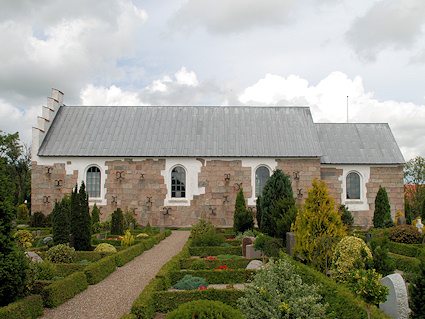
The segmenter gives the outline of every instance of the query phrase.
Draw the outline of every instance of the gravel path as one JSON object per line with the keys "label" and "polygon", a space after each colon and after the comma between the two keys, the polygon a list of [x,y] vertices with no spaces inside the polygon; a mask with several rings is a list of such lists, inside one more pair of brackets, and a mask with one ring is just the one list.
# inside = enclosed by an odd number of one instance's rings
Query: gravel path
{"label": "gravel path", "polygon": [[123,314],[129,313],[133,302],[137,298],[144,288],[164,264],[170,260],[175,255],[180,252],[190,235],[190,231],[173,231],[171,235],[149,250],[144,252],[133,260],[122,267],[117,268],[112,274],[96,285],[92,285],[65,303],[53,309],[47,308],[44,311],[44,318],[51,319],[91,318],[112,319],[120,318]]}

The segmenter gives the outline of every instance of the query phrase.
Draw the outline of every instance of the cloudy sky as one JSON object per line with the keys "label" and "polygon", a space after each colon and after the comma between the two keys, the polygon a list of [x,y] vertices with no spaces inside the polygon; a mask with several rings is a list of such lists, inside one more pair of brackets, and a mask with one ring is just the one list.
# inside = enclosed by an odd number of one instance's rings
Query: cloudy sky
{"label": "cloudy sky", "polygon": [[389,124],[406,160],[418,155],[425,156],[425,0],[158,0],[152,1],[130,0],[1,0],[0,8],[0,130],[9,133],[19,131],[23,141],[31,142],[31,129],[53,87],[65,92],[65,105],[233,105],[310,106],[315,122],[347,122],[347,95],[349,104],[348,121],[353,122],[384,122]]}

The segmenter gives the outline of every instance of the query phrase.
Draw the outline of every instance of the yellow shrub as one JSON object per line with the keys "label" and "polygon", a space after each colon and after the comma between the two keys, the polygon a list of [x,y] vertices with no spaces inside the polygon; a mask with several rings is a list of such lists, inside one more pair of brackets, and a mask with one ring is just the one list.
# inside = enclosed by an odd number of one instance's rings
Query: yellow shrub
{"label": "yellow shrub", "polygon": [[105,243],[100,243],[102,244],[97,245],[94,251],[96,252],[113,253],[117,252],[116,248],[113,246],[109,244]]}
{"label": "yellow shrub", "polygon": [[127,230],[122,240],[121,241],[121,246],[130,246],[134,244],[134,236],[132,235],[131,234],[130,230]]}

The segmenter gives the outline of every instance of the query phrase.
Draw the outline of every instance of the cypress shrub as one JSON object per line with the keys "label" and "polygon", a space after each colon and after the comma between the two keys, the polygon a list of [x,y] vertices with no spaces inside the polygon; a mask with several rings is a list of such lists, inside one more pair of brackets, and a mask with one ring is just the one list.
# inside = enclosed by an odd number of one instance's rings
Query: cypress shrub
{"label": "cypress shrub", "polygon": [[236,198],[235,209],[233,221],[233,228],[236,233],[245,231],[254,228],[254,224],[253,215],[251,211],[247,210],[246,205],[245,199],[242,188],[240,188]]}
{"label": "cypress shrub", "polygon": [[71,195],[70,204],[70,230],[73,237],[73,245],[76,250],[92,250],[91,243],[91,218],[89,213],[88,196],[85,190],[84,182],[82,182],[79,191],[78,190],[77,184]]}
{"label": "cypress shrub", "polygon": [[28,209],[26,205],[24,204],[22,204],[18,206],[18,210],[17,217],[18,220],[26,220],[28,217]]}
{"label": "cypress shrub", "polygon": [[91,221],[92,225],[98,222],[100,222],[99,214],[99,210],[96,204],[96,202],[93,207],[91,217]]}
{"label": "cypress shrub", "polygon": [[13,227],[12,223],[15,218],[15,212],[11,204],[9,192],[5,191],[9,188],[10,181],[5,172],[6,168],[4,164],[4,159],[0,157],[0,306],[4,306],[14,301],[23,296],[28,275],[28,261],[23,252],[23,251],[17,249],[15,239],[13,236]]}
{"label": "cypress shrub", "polygon": [[374,213],[373,222],[375,228],[384,228],[394,226],[391,216],[391,208],[389,202],[388,195],[385,188],[380,186],[377,194],[375,198],[375,209]]}
{"label": "cypress shrub", "polygon": [[[317,269],[325,269],[326,261],[331,257],[335,246],[338,240],[345,236],[345,228],[343,224],[339,213],[335,208],[335,203],[333,198],[329,196],[329,191],[326,187],[325,182],[315,179],[312,184],[312,188],[308,190],[308,195],[302,209],[298,214],[294,227],[294,232],[296,235],[296,243],[294,249],[294,255],[299,254],[312,264],[314,258]],[[320,240],[326,241],[326,245],[322,245],[319,252],[317,245]],[[332,238],[336,239],[332,242]]]}
{"label": "cypress shrub", "polygon": [[119,208],[112,213],[111,228],[111,234],[114,235],[123,235],[124,233],[124,219],[122,210]]}
{"label": "cypress shrub", "polygon": [[53,241],[55,245],[60,244],[65,244],[69,243],[70,239],[69,211],[70,202],[65,196],[59,204],[56,200],[54,208],[52,212],[52,225]]}
{"label": "cypress shrub", "polygon": [[412,222],[412,216],[411,207],[408,200],[407,200],[405,196],[404,206],[405,208],[405,212],[406,224],[410,225]]}

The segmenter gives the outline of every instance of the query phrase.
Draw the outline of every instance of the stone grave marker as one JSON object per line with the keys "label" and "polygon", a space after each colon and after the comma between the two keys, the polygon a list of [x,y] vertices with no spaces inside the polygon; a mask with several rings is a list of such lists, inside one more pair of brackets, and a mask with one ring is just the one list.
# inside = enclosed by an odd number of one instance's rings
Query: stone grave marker
{"label": "stone grave marker", "polygon": [[287,254],[291,256],[292,256],[293,249],[295,246],[296,235],[295,234],[291,232],[287,232],[286,235],[286,246]]}
{"label": "stone grave marker", "polygon": [[47,238],[46,236],[43,240],[43,243],[47,245],[47,243],[48,243],[53,240],[53,238],[49,236]]}
{"label": "stone grave marker", "polygon": [[161,233],[165,232],[165,228],[163,227],[161,227],[160,230]]}
{"label": "stone grave marker", "polygon": [[249,244],[251,245],[246,245],[246,257],[247,259],[258,258],[262,257],[262,251],[258,250],[255,249],[253,244]]}
{"label": "stone grave marker", "polygon": [[389,295],[387,295],[387,300],[379,305],[380,310],[387,314],[391,317],[395,319],[408,319],[409,315],[408,297],[405,283],[401,275],[397,273],[386,276],[380,280],[381,284],[385,286],[389,287]]}
{"label": "stone grave marker", "polygon": [[256,270],[263,266],[263,265],[262,261],[258,260],[253,260],[247,265],[246,269],[251,269]]}
{"label": "stone grave marker", "polygon": [[100,240],[105,239],[105,237],[101,234],[100,233],[95,237]]}
{"label": "stone grave marker", "polygon": [[369,233],[364,234],[366,235],[366,244],[368,244],[371,240],[374,236],[375,238],[375,234]]}
{"label": "stone grave marker", "polygon": [[416,226],[419,232],[422,233],[422,230],[424,226],[422,223],[421,218],[418,218],[417,221]]}
{"label": "stone grave marker", "polygon": [[36,233],[36,237],[41,237],[41,230],[37,230]]}
{"label": "stone grave marker", "polygon": [[37,253],[30,251],[26,251],[25,254],[32,262],[43,262],[43,260]]}
{"label": "stone grave marker", "polygon": [[251,244],[255,241],[255,237],[244,237],[242,241],[242,251],[243,257],[247,258],[246,255],[246,246]]}
{"label": "stone grave marker", "polygon": [[405,225],[406,223],[406,218],[403,216],[399,216],[397,219],[397,226]]}

